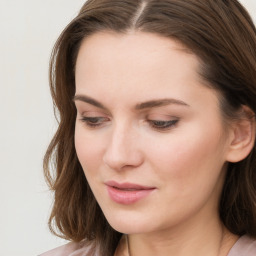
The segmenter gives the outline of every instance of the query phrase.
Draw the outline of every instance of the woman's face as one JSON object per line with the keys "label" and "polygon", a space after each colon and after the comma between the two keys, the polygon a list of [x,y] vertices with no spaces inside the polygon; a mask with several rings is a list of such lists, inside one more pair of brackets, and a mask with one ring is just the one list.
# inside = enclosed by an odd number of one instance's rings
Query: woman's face
{"label": "woman's face", "polygon": [[154,232],[200,221],[207,223],[218,216],[218,203],[225,175],[225,165],[230,137],[229,132],[223,121],[219,107],[217,93],[205,85],[198,74],[199,62],[195,55],[185,50],[183,46],[175,41],[152,34],[138,32],[126,34],[117,34],[108,32],[95,34],[84,40],[79,51],[75,73],[76,81],[76,91],[75,102],[77,109],[77,116],[75,134],[75,144],[78,157],[91,188],[101,208],[112,227],[125,234]]}

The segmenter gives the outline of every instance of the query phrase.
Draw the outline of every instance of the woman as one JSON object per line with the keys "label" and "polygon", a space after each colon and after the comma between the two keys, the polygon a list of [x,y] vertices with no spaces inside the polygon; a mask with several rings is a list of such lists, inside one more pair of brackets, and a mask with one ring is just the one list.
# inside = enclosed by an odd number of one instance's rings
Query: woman
{"label": "woman", "polygon": [[[59,128],[49,147],[44,160],[45,175],[51,188],[55,193],[55,199],[49,224],[52,232],[73,242],[42,255],[98,255],[111,256],[132,255],[221,256],[256,255],[256,171],[255,140],[256,84],[256,29],[246,10],[236,0],[137,0],[88,0],[78,15],[66,28],[56,43],[53,53],[50,70],[52,96],[59,113]],[[53,176],[49,169],[51,158],[55,161]]]}

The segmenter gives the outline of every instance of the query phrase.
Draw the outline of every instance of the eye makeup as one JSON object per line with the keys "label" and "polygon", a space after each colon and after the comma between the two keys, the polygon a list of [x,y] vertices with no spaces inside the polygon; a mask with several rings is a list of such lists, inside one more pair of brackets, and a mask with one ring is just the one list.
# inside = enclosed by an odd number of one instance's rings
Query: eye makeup
{"label": "eye makeup", "polygon": [[179,120],[180,119],[175,119],[171,120],[167,120],[169,121],[163,120],[148,120],[148,122],[153,129],[158,130],[164,131],[169,130],[174,127],[175,127]]}
{"label": "eye makeup", "polygon": [[96,117],[98,116],[92,117],[87,117],[83,116],[83,117],[79,119],[87,125],[85,126],[91,127],[89,128],[94,128],[101,127],[105,123],[109,121],[109,119],[105,117]]}

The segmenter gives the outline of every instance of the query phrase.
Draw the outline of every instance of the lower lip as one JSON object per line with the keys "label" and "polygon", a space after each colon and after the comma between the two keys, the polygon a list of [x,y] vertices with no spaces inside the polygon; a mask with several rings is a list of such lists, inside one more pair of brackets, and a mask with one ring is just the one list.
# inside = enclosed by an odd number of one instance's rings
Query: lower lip
{"label": "lower lip", "polygon": [[150,189],[136,190],[124,190],[118,189],[114,187],[108,186],[107,188],[110,198],[117,203],[127,205],[132,204],[144,198],[150,194],[153,190],[155,190],[154,188]]}

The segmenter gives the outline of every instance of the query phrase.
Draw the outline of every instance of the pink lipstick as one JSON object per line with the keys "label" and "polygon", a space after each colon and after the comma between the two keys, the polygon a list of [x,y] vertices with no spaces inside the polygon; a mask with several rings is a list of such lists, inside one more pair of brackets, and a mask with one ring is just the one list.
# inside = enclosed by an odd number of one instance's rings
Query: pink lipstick
{"label": "pink lipstick", "polygon": [[117,203],[126,205],[134,203],[147,196],[154,190],[157,188],[153,187],[149,187],[136,184],[128,183],[118,183],[114,181],[110,181],[105,183],[107,186],[108,193],[111,199]]}

